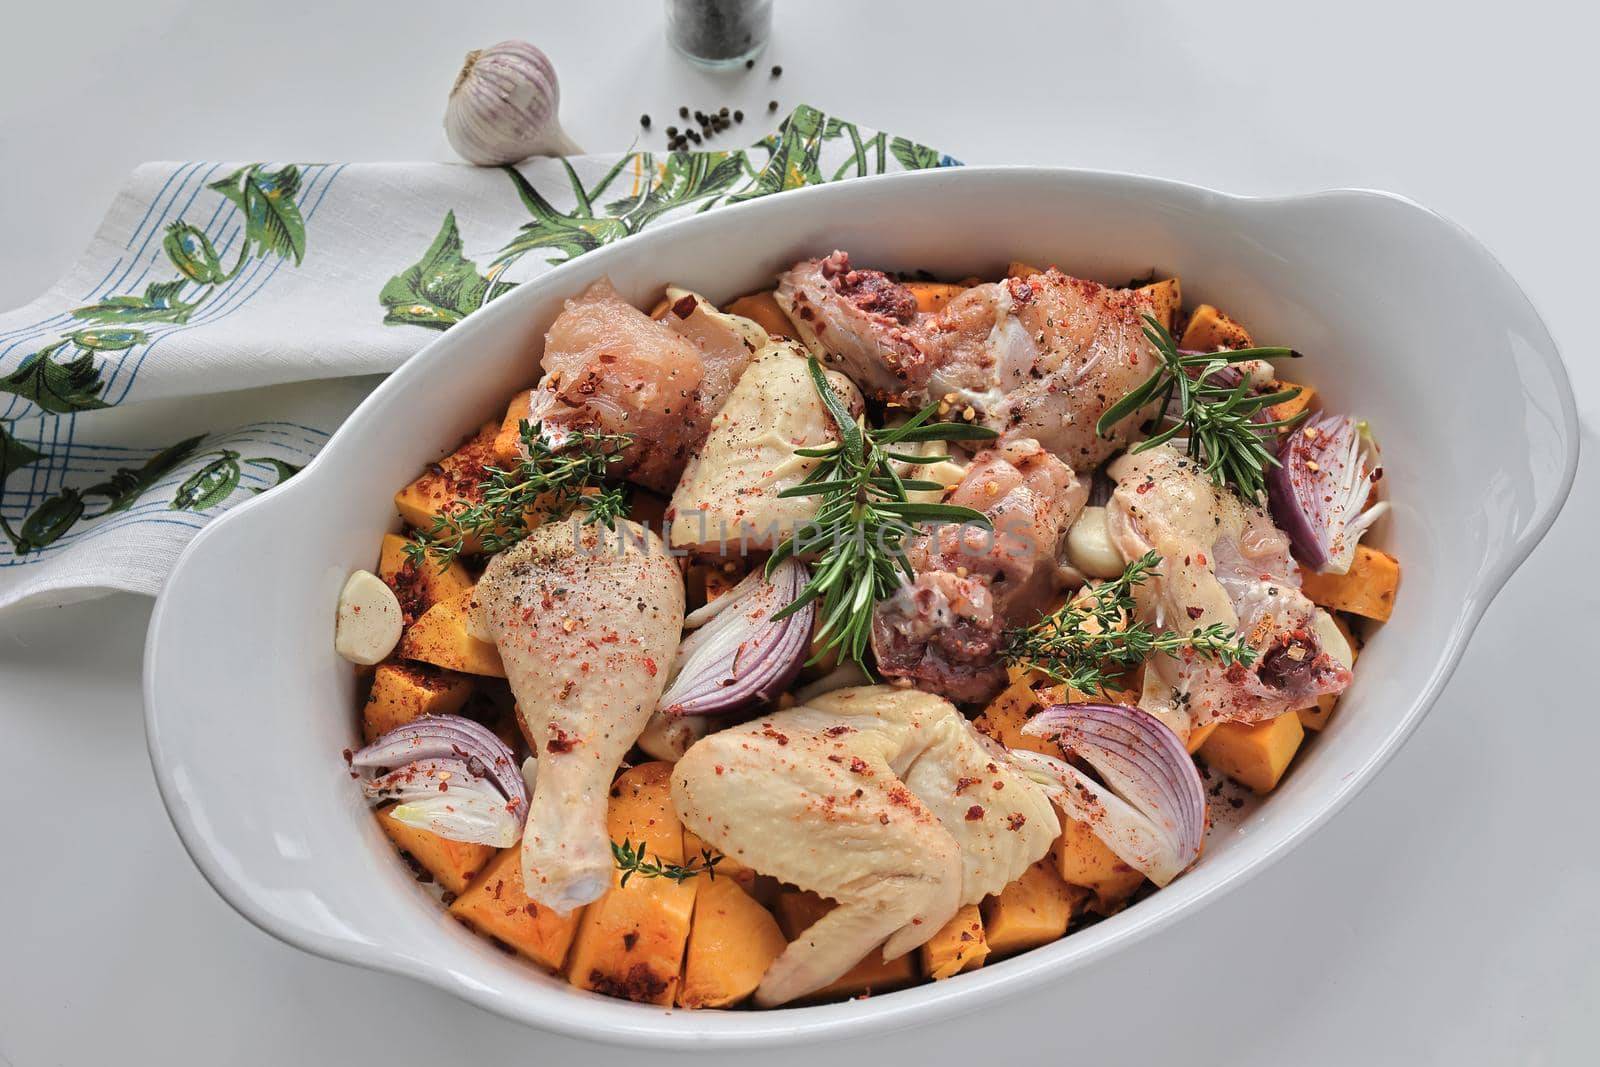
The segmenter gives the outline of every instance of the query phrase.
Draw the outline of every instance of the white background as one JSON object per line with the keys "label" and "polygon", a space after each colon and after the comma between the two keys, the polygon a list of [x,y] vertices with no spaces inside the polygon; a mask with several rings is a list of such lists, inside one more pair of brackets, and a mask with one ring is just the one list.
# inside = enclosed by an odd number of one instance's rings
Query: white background
{"label": "white background", "polygon": [[[750,117],[801,101],[932,144],[968,161],[1062,164],[1153,173],[1262,196],[1363,185],[1403,192],[1459,220],[1494,249],[1544,312],[1575,379],[1588,455],[1566,514],[1489,614],[1435,712],[1368,791],[1296,853],[1226,899],[1084,974],[982,1015],[874,1041],[761,1057],[764,1063],[1012,1062],[1155,1063],[1593,1063],[1600,1054],[1600,886],[1592,789],[1600,740],[1593,560],[1600,504],[1594,429],[1600,416],[1600,364],[1594,359],[1597,23],[1594,6],[1524,1],[1478,17],[1463,3],[1426,12],[1402,3],[1205,3],[780,0],[773,46],[754,74],[722,79],[689,71],[662,43],[659,3],[411,0],[229,3],[216,0],[17,4],[7,11],[0,75],[0,307],[24,303],[70,264],[126,171],[143,159],[395,160],[449,158],[438,122],[446,90],[466,49],[513,36],[541,43],[561,70],[568,131],[594,150],[627,147],[643,110],[655,117],[654,144],[676,107],[742,106]],[[644,1056],[547,1036],[477,1011],[420,985],[310,958],[257,932],[210,891],[186,858],[160,806],[145,754],[137,677],[148,602],[128,597],[0,619],[0,855],[0,1061],[23,1065],[130,1063],[639,1063]],[[1448,262],[1431,284],[1451,285]]]}

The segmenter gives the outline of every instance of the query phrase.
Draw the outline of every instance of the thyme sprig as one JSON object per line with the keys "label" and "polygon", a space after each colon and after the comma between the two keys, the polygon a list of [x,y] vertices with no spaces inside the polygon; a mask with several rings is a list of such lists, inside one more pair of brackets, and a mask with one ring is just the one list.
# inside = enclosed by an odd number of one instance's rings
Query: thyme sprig
{"label": "thyme sprig", "polygon": [[820,496],[816,516],[778,544],[768,560],[767,575],[789,556],[818,556],[810,580],[796,599],[772,617],[774,621],[789,616],[814,600],[821,599],[817,660],[838,649],[871,676],[865,662],[874,604],[916,577],[905,552],[920,523],[958,523],[992,529],[982,512],[950,504],[910,502],[907,492],[944,490],[942,483],[904,477],[894,468],[897,463],[926,465],[948,458],[942,455],[924,456],[896,450],[896,446],[928,441],[988,440],[997,436],[992,429],[968,423],[930,422],[938,407],[930,404],[900,426],[877,429],[855,416],[833,390],[815,357],[807,360],[813,383],[837,428],[840,440],[832,446],[795,449],[795,455],[820,460],[800,484],[780,492],[779,497]]}
{"label": "thyme sprig", "polygon": [[1261,395],[1255,392],[1247,375],[1220,375],[1224,370],[1241,361],[1299,356],[1291,348],[1263,347],[1212,353],[1182,353],[1170,332],[1156,318],[1146,314],[1143,333],[1156,350],[1159,366],[1153,376],[1107,409],[1097,422],[1097,432],[1104,438],[1115,424],[1160,397],[1156,432],[1130,449],[1133,454],[1157,447],[1180,435],[1186,438],[1187,454],[1201,464],[1217,486],[1234,486],[1242,498],[1256,504],[1265,493],[1265,468],[1280,465],[1272,446],[1274,430],[1297,422],[1305,413],[1283,420],[1257,419],[1259,412],[1300,395],[1298,386]]}
{"label": "thyme sprig", "polygon": [[558,518],[581,504],[586,510],[584,524],[600,523],[611,528],[627,511],[627,496],[623,486],[605,481],[609,465],[632,441],[632,434],[569,433],[556,448],[543,438],[540,424],[522,420],[518,430],[527,455],[511,470],[488,466],[478,487],[482,500],[460,502],[435,516],[430,529],[415,531],[405,550],[408,558],[419,567],[431,556],[442,571],[458,558],[466,545],[476,540],[483,552],[491,554],[510,547],[528,536],[527,517],[531,511]]}
{"label": "thyme sprig", "polygon": [[708,849],[702,849],[698,867],[692,859],[687,865],[661,861],[659,858],[647,859],[647,844],[642,841],[635,847],[626,837],[620,844],[612,840],[611,847],[616,867],[622,874],[619,885],[626,886],[629,878],[636,874],[643,878],[665,878],[679,884],[702,873],[714,880],[716,866],[724,857]]}
{"label": "thyme sprig", "polygon": [[1121,576],[1089,589],[1030,627],[1009,631],[1005,657],[1009,664],[1032,668],[1085,694],[1108,695],[1107,676],[1137,665],[1154,652],[1176,657],[1188,650],[1225,666],[1253,664],[1259,652],[1224,623],[1215,623],[1186,633],[1167,629],[1153,630],[1146,622],[1134,620],[1134,589],[1152,574],[1162,558],[1153,550],[1129,563]]}

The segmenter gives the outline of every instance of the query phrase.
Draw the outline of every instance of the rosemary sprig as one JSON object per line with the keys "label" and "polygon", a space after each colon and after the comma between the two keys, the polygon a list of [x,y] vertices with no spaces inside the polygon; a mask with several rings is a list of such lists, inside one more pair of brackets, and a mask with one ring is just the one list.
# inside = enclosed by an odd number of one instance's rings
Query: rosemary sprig
{"label": "rosemary sprig", "polygon": [[1257,413],[1299,395],[1298,387],[1261,395],[1253,391],[1246,375],[1235,382],[1217,379],[1218,373],[1241,361],[1299,356],[1293,350],[1276,346],[1211,353],[1182,354],[1170,332],[1155,318],[1146,314],[1143,332],[1157,352],[1159,367],[1153,376],[1107,409],[1097,422],[1097,432],[1104,438],[1115,424],[1160,397],[1157,432],[1129,450],[1135,454],[1158,446],[1183,434],[1188,455],[1201,464],[1217,486],[1233,485],[1245,500],[1259,502],[1265,490],[1265,468],[1280,464],[1270,444],[1275,429],[1296,423],[1305,413],[1286,420],[1256,420]]}
{"label": "rosemary sprig", "polygon": [[617,869],[623,873],[619,885],[626,886],[629,878],[636,874],[644,878],[665,878],[679,884],[702,873],[714,880],[716,866],[724,857],[708,849],[702,849],[698,867],[692,860],[686,865],[664,862],[659,859],[647,859],[647,845],[642,840],[636,848],[626,837],[621,843],[611,841],[611,848]]}
{"label": "rosemary sprig", "polygon": [[795,600],[773,616],[774,621],[788,616],[820,597],[819,659],[837,648],[871,676],[864,661],[869,641],[874,604],[916,576],[904,552],[919,523],[957,523],[992,528],[982,512],[949,504],[909,502],[907,492],[943,490],[941,483],[901,477],[894,464],[932,464],[948,457],[917,455],[896,450],[895,446],[926,441],[988,440],[997,436],[993,430],[969,423],[930,422],[938,405],[929,405],[899,427],[876,429],[868,427],[864,418],[853,417],[844,401],[834,392],[815,357],[807,361],[813,383],[838,430],[840,441],[831,446],[795,449],[798,456],[821,460],[800,484],[780,493],[781,497],[820,496],[816,518],[798,528],[775,548],[767,564],[768,575],[788,556],[817,555],[813,576]]}
{"label": "rosemary sprig", "polygon": [[572,433],[555,449],[542,437],[540,425],[523,419],[518,426],[527,454],[514,469],[484,468],[485,479],[478,484],[482,501],[461,502],[436,516],[429,530],[415,532],[405,550],[408,558],[419,568],[430,555],[444,571],[474,537],[489,554],[507,549],[528,535],[527,516],[531,510],[558,517],[580,504],[587,508],[584,524],[600,523],[613,528],[616,519],[627,513],[625,488],[605,481],[609,464],[632,442],[632,434]]}
{"label": "rosemary sprig", "polygon": [[1010,631],[1005,655],[1008,663],[1036,669],[1052,679],[1084,693],[1107,695],[1107,667],[1120,671],[1136,665],[1155,652],[1175,657],[1188,650],[1226,666],[1252,664],[1259,653],[1224,623],[1216,623],[1185,633],[1165,629],[1158,631],[1133,618],[1135,607],[1134,588],[1143,583],[1160,563],[1160,556],[1154,550],[1129,563],[1121,576],[1085,591],[1029,628]]}

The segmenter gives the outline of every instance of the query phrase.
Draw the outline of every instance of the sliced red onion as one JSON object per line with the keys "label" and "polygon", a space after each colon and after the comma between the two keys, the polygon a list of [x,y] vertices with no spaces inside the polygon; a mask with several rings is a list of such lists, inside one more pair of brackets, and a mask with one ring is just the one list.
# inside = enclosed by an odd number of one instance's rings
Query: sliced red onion
{"label": "sliced red onion", "polygon": [[493,732],[477,722],[455,715],[426,716],[398,727],[349,757],[352,768],[388,769],[386,773],[363,783],[364,793],[371,802],[402,801],[389,815],[400,822],[430,831],[451,840],[507,847],[519,841],[530,795],[511,751]]}
{"label": "sliced red onion", "polygon": [[704,623],[680,644],[673,677],[657,706],[662,713],[672,716],[729,713],[778,696],[794,681],[810,649],[816,602],[775,623],[770,618],[798,597],[810,578],[804,564],[789,558],[776,568],[769,579],[759,567],[727,593],[702,609],[717,608],[695,622]]}
{"label": "sliced red onion", "polygon": [[1081,703],[1051,706],[1034,717],[1022,728],[1026,734],[1051,739],[1092,766],[1102,780],[1098,784],[1064,761],[1015,750],[1012,757],[1050,775],[1061,790],[1056,799],[1073,818],[1085,823],[1120,858],[1163,887],[1189,867],[1201,854],[1206,826],[1206,799],[1200,775],[1179,737],[1157,718],[1138,708],[1124,705]]}
{"label": "sliced red onion", "polygon": [[1269,505],[1275,522],[1287,534],[1299,563],[1320,573],[1347,573],[1361,537],[1388,507],[1383,501],[1368,508],[1364,507],[1374,485],[1383,475],[1376,447],[1357,420],[1347,416],[1325,414],[1311,419],[1289,433],[1280,450],[1280,465],[1268,473]]}

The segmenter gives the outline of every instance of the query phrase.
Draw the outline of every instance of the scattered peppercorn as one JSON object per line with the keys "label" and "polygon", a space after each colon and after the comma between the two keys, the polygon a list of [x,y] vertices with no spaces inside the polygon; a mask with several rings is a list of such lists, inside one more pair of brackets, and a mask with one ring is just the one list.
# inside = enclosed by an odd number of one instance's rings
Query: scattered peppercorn
{"label": "scattered peppercorn", "polygon": [[668,138],[672,138],[677,136],[678,130],[676,126],[670,125],[664,130]]}
{"label": "scattered peppercorn", "polygon": [[756,61],[752,58],[746,60],[744,65],[747,70],[753,69]]}
{"label": "scattered peppercorn", "polygon": [[651,117],[647,114],[642,114],[640,118],[640,123],[642,127],[648,129],[651,125]]}
{"label": "scattered peppercorn", "polygon": [[743,110],[735,110],[733,114],[734,120],[742,123],[744,116]]}
{"label": "scattered peppercorn", "polygon": [[776,78],[781,76],[783,72],[783,69],[781,65],[774,65],[771,69],[771,76]]}
{"label": "scattered peppercorn", "polygon": [[777,100],[770,100],[768,106],[768,112],[774,112],[778,110],[779,104]]}
{"label": "scattered peppercorn", "polygon": [[720,109],[718,113],[721,117],[725,118],[729,116],[731,110],[725,106]]}
{"label": "scattered peppercorn", "polygon": [[680,106],[678,113],[680,117],[685,119],[689,117],[690,112],[687,106]]}

